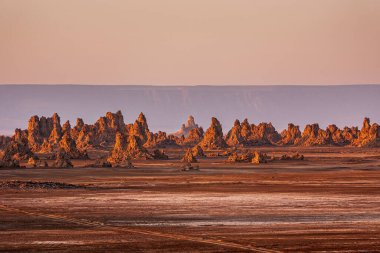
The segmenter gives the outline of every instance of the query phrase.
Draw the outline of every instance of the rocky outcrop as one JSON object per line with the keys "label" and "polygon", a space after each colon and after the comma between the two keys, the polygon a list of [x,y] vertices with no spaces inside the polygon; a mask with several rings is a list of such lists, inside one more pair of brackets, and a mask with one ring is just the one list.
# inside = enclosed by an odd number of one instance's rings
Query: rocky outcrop
{"label": "rocky outcrop", "polygon": [[43,137],[40,131],[40,121],[39,117],[35,115],[30,118],[28,122],[28,131],[27,129],[28,135],[28,141],[30,149],[34,152],[38,152],[43,141]]}
{"label": "rocky outcrop", "polygon": [[136,136],[132,135],[129,135],[127,149],[126,147],[126,152],[129,157],[133,159],[152,159],[152,157],[149,153],[146,148],[144,148],[142,144],[140,139]]}
{"label": "rocky outcrop", "polygon": [[212,117],[210,126],[207,130],[202,140],[199,144],[202,148],[209,150],[216,149],[223,149],[223,148],[227,147],[227,145],[224,140],[223,135],[222,127],[219,121],[214,117]]}
{"label": "rocky outcrop", "polygon": [[76,124],[71,130],[71,135],[74,140],[77,140],[79,135],[79,134],[82,130],[85,125],[83,120],[82,118],[77,118],[76,123]]}
{"label": "rocky outcrop", "polygon": [[3,158],[3,154],[1,154],[0,157],[0,168],[19,168],[20,166],[20,160],[12,158],[10,159],[5,159]]}
{"label": "rocky outcrop", "polygon": [[48,128],[52,127],[50,128],[53,130],[51,130],[49,138],[49,142],[53,144],[58,144],[59,141],[62,135],[62,128],[60,122],[60,118],[57,113],[54,113],[51,119],[48,119]]}
{"label": "rocky outcrop", "polygon": [[83,159],[88,158],[88,156],[86,150],[83,150],[81,151],[77,149],[75,141],[71,138],[70,131],[70,129],[67,129],[64,134],[59,143],[59,148],[63,150],[67,155],[70,159]]}
{"label": "rocky outcrop", "polygon": [[19,129],[16,129],[14,135],[4,149],[0,154],[0,169],[1,167],[8,168],[15,168],[20,167],[20,161],[28,159],[28,158],[33,156],[33,154],[30,150],[28,145],[27,132],[28,131],[23,131]]}
{"label": "rocky outcrop", "polygon": [[201,141],[204,136],[204,132],[202,127],[197,127],[190,130],[188,135],[187,137],[183,139],[183,144],[188,146],[192,146],[196,145]]}
{"label": "rocky outcrop", "polygon": [[359,132],[358,127],[354,127],[348,128],[350,127],[344,127],[343,132],[342,130],[342,135],[346,143],[350,144],[354,142],[358,137]]}
{"label": "rocky outcrop", "polygon": [[304,156],[299,154],[300,153],[295,153],[297,154],[291,155],[285,154],[280,157],[279,160],[304,160]]}
{"label": "rocky outcrop", "polygon": [[[20,166],[20,161],[16,159],[8,160],[4,160],[0,159],[0,168],[19,168]],[[0,157],[1,159],[1,154]]]}
{"label": "rocky outcrop", "polygon": [[198,145],[195,146],[191,149],[192,153],[193,156],[196,157],[205,157],[205,155],[203,149]]}
{"label": "rocky outcrop", "polygon": [[188,118],[187,123],[182,125],[180,130],[173,134],[174,135],[178,137],[183,136],[186,138],[190,133],[190,131],[194,129],[199,128],[197,124],[195,122],[194,117],[190,115]]}
{"label": "rocky outcrop", "polygon": [[227,133],[225,140],[226,140],[227,145],[232,146],[240,146],[244,144],[245,140],[242,135],[241,132],[242,128],[239,120],[235,120],[234,125],[231,130]]}
{"label": "rocky outcrop", "polygon": [[73,166],[73,164],[71,162],[70,157],[63,149],[59,149],[56,154],[56,158],[53,164],[53,167],[60,168],[72,168]]}
{"label": "rocky outcrop", "polygon": [[344,137],[341,130],[334,124],[330,125],[329,125],[325,131],[327,136],[327,143],[330,143],[328,144],[333,145],[342,146],[350,143]]}
{"label": "rocky outcrop", "polygon": [[199,171],[199,166],[197,165],[198,166],[194,166],[190,163],[184,163],[184,164],[181,169],[183,171]]}
{"label": "rocky outcrop", "polygon": [[305,125],[306,126],[302,134],[301,138],[296,139],[294,143],[295,145],[306,146],[341,146],[349,144],[352,140],[353,134],[349,128],[345,129],[346,132],[342,131],[335,125],[329,125],[326,130],[320,129],[318,124]]}
{"label": "rocky outcrop", "polygon": [[158,133],[150,133],[148,134],[148,138],[144,145],[143,146],[147,148],[159,148],[174,147],[178,146],[178,145],[180,142],[178,138],[172,135],[167,136],[166,132],[159,131]]}
{"label": "rocky outcrop", "polygon": [[32,156],[34,157],[29,158],[28,163],[28,167],[37,168],[44,168],[48,167],[48,165],[46,161],[44,161],[40,160],[37,156]]}
{"label": "rocky outcrop", "polygon": [[229,155],[227,159],[227,162],[234,162],[232,163],[239,162],[250,162],[255,164],[266,163],[271,160],[273,160],[267,154],[257,151],[253,151],[246,150],[246,151],[240,154],[238,152],[234,152]]}
{"label": "rocky outcrop", "polygon": [[188,149],[185,154],[181,160],[182,162],[189,163],[196,163],[197,161],[196,157],[193,154],[192,150],[190,149]]}
{"label": "rocky outcrop", "polygon": [[123,116],[120,110],[115,113],[107,112],[105,116],[98,119],[94,126],[93,141],[94,145],[106,147],[114,145],[115,137],[117,132],[124,133],[126,130]]}
{"label": "rocky outcrop", "polygon": [[63,124],[62,129],[62,135],[64,135],[65,133],[69,133],[67,134],[71,135],[71,125],[69,121],[68,120]]}
{"label": "rocky outcrop", "polygon": [[288,126],[288,128],[281,133],[281,139],[279,143],[281,145],[293,145],[297,142],[298,142],[301,137],[301,131],[299,130],[299,126],[297,126],[291,123],[289,123]]}
{"label": "rocky outcrop", "polygon": [[371,125],[370,123],[370,119],[369,118],[365,118],[363,122],[363,125],[358,135],[358,137],[353,143],[354,146],[363,147],[376,147],[380,146],[380,129],[379,125],[375,123]]}
{"label": "rocky outcrop", "polygon": [[241,154],[236,153],[238,152],[234,152],[228,156],[227,161],[230,162],[249,162],[253,159],[254,155],[252,152],[248,151],[245,152]]}
{"label": "rocky outcrop", "polygon": [[167,160],[169,159],[168,155],[165,154],[164,150],[161,150],[157,149],[153,151],[153,159],[158,160]]}
{"label": "rocky outcrop", "polygon": [[1,160],[4,162],[8,162],[24,160],[28,159],[28,158],[33,156],[33,154],[29,147],[28,142],[27,131],[23,131],[19,129],[16,129],[14,135],[11,140],[7,145],[4,150],[3,153]]}
{"label": "rocky outcrop", "polygon": [[[138,137],[143,146],[146,142],[147,142],[149,137],[151,134],[151,131],[150,133],[149,129],[145,115],[142,113],[140,113],[137,120],[135,121],[133,125],[129,127],[128,134],[131,135]],[[151,135],[151,138],[150,142],[154,142],[154,141]],[[149,144],[149,145],[153,146],[154,145],[153,143]]]}
{"label": "rocky outcrop", "polygon": [[237,152],[234,152],[227,157],[227,162],[240,162],[239,156]]}
{"label": "rocky outcrop", "polygon": [[146,149],[142,146],[139,138],[135,136],[131,135],[127,136],[119,132],[116,135],[115,145],[108,158],[108,162],[112,163],[112,167],[122,167],[129,166],[128,164],[131,159],[137,159],[141,158],[146,159],[151,159],[153,158]]}
{"label": "rocky outcrop", "polygon": [[326,144],[326,135],[323,130],[318,127],[320,126],[316,123],[314,124],[310,124],[306,125],[304,130],[300,139],[297,140],[295,144],[297,145],[304,146],[318,146]]}
{"label": "rocky outcrop", "polygon": [[260,151],[256,151],[253,153],[253,157],[251,161],[253,164],[257,164],[266,163],[270,160],[272,159],[267,155],[267,154],[259,152]]}
{"label": "rocky outcrop", "polygon": [[73,159],[83,157],[86,149],[93,148],[110,149],[115,143],[116,133],[121,133],[126,139],[125,152],[129,152],[130,158],[152,158],[147,148],[187,147],[193,147],[199,145],[199,149],[212,150],[224,149],[229,146],[234,147],[274,145],[315,146],[344,146],[349,145],[361,147],[375,147],[380,146],[380,128],[378,124],[371,124],[369,119],[365,118],[363,125],[360,131],[355,127],[340,129],[334,124],[330,125],[324,130],[319,128],[318,124],[307,125],[301,134],[298,126],[291,124],[280,135],[271,123],[250,124],[246,118],[242,123],[236,119],[233,127],[224,138],[221,125],[216,118],[212,118],[210,126],[204,134],[203,128],[196,125],[193,118],[189,117],[188,123],[182,127],[181,133],[186,132],[186,138],[183,134],[179,136],[169,135],[161,131],[154,133],[150,132],[145,114],[141,113],[138,118],[133,124],[125,125],[122,113],[119,111],[115,113],[109,112],[93,125],[84,124],[83,120],[78,117],[76,125],[72,128],[68,120],[61,127],[59,115],[55,113],[52,117],[44,117],[32,116],[29,120],[27,130],[17,130],[12,138],[0,136],[0,149],[5,149],[9,146],[7,153],[17,154],[15,158],[26,159],[25,154],[38,153],[52,153],[61,148]]}
{"label": "rocky outcrop", "polygon": [[242,138],[243,138],[245,142],[249,142],[248,141],[250,138],[252,134],[251,130],[251,126],[248,121],[248,119],[244,119],[242,123],[241,124],[241,129],[240,133]]}
{"label": "rocky outcrop", "polygon": [[112,164],[108,161],[106,160],[108,159],[101,158],[100,159],[96,159],[94,164],[92,165],[91,166],[91,167],[100,168],[108,168],[112,167]]}
{"label": "rocky outcrop", "polygon": [[76,138],[76,145],[79,150],[87,149],[96,145],[96,143],[100,143],[100,141],[98,140],[96,140],[96,130],[94,126],[90,125],[84,125],[81,129]]}
{"label": "rocky outcrop", "polygon": [[251,126],[251,132],[250,136],[248,140],[249,145],[255,146],[272,145],[276,144],[277,142],[281,140],[281,137],[275,129],[271,123],[261,123],[257,126],[253,124]]}
{"label": "rocky outcrop", "polygon": [[9,142],[11,141],[11,137],[2,135],[0,135],[0,149],[4,149]]}
{"label": "rocky outcrop", "polygon": [[115,143],[114,147],[109,156],[107,160],[111,165],[113,167],[121,167],[128,166],[128,162],[129,164],[131,159],[126,152],[127,143],[126,136],[118,132],[116,135],[115,139]]}
{"label": "rocky outcrop", "polygon": [[53,147],[47,139],[45,139],[40,148],[39,152],[42,153],[47,154],[53,152],[54,148]]}
{"label": "rocky outcrop", "polygon": [[[28,124],[27,134],[28,144],[30,148],[33,152],[40,152],[45,141],[48,141],[50,146],[53,148],[57,145],[62,135],[62,128],[60,124],[60,118],[57,113],[54,113],[52,117],[47,117],[49,118],[43,117],[39,118],[37,115],[33,116],[29,119]],[[66,124],[70,123],[66,123],[65,127],[70,127]],[[47,145],[45,144],[45,150]]]}

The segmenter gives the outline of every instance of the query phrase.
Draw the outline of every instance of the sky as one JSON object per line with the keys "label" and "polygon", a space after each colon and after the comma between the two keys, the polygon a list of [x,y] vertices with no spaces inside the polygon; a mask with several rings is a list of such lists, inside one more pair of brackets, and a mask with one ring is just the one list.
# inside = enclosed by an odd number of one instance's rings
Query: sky
{"label": "sky", "polygon": [[380,84],[380,0],[175,0],[36,0],[0,0],[0,84],[117,84],[150,85],[216,85],[315,84]]}

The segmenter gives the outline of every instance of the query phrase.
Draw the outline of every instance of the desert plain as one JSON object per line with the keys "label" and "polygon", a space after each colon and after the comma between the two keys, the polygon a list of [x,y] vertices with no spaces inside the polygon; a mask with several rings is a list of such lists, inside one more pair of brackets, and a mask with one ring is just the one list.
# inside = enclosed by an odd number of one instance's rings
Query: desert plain
{"label": "desert plain", "polygon": [[134,168],[96,168],[88,167],[90,160],[73,160],[74,168],[0,168],[0,252],[7,252],[215,252],[380,252],[380,148],[322,147],[260,147],[255,149],[274,156],[299,152],[305,156],[304,160],[281,160],[260,164],[227,162],[225,157],[214,157],[208,152],[207,157],[198,159],[199,170],[182,171],[180,159],[184,150],[176,149],[166,150],[170,160],[137,160],[133,162]]}

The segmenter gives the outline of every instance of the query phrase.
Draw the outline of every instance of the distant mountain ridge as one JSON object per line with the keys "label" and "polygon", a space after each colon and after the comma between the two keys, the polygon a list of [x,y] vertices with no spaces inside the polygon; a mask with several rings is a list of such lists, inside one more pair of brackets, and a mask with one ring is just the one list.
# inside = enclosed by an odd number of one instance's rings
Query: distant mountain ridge
{"label": "distant mountain ridge", "polygon": [[380,122],[380,85],[322,86],[120,86],[98,85],[94,86],[86,85],[0,85],[0,134],[12,134],[15,128],[25,128],[30,115],[52,115],[55,111],[65,120],[70,120],[73,124],[78,116],[83,118],[86,123],[94,123],[99,116],[109,111],[121,110],[125,116],[125,122],[133,122],[139,113],[143,112],[147,117],[151,131],[161,130],[170,133],[178,131],[189,115],[193,115],[197,124],[207,128],[213,115],[221,121],[224,133],[233,126],[234,120],[248,118],[251,123],[272,122],[278,131],[285,129],[290,121],[302,128],[309,123],[318,123],[323,128],[332,123],[340,127],[347,126],[361,126],[363,117],[370,117],[372,122]]}

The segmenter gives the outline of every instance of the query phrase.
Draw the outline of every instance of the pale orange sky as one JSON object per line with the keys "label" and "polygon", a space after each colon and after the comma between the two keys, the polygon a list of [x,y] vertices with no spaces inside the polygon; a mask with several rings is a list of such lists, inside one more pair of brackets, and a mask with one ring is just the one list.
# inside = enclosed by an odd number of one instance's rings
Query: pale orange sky
{"label": "pale orange sky", "polygon": [[380,83],[380,0],[162,0],[18,0],[0,0],[0,84],[29,83],[54,84],[66,83],[81,84],[151,84],[172,85],[205,84],[359,84]]}

